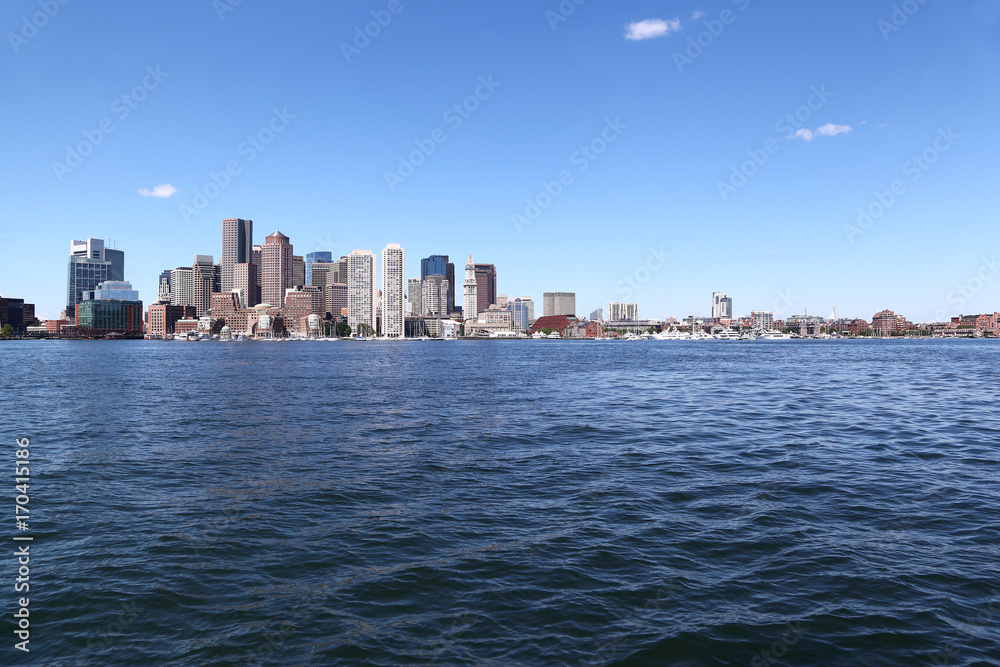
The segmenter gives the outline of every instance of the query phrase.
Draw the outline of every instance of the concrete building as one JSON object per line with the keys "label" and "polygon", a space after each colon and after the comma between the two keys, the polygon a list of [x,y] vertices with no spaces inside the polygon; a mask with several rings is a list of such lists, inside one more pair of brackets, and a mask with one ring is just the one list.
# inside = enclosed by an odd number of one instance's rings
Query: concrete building
{"label": "concrete building", "polygon": [[404,283],[405,255],[404,249],[398,244],[389,244],[382,250],[382,283],[381,290],[382,296],[381,323],[383,336],[391,338],[402,338],[406,335],[404,321],[405,315],[405,287]]}
{"label": "concrete building", "polygon": [[376,268],[376,261],[374,253],[370,250],[354,250],[347,258],[348,280],[348,323],[354,333],[358,333],[360,325],[364,325],[369,329],[369,333],[374,334],[376,330],[376,286],[375,282]]}
{"label": "concrete building", "polygon": [[305,284],[321,287],[321,285],[315,285],[313,282],[312,270],[313,264],[317,262],[332,263],[332,252],[328,251],[314,251],[305,255],[304,265],[305,271]]}
{"label": "concrete building", "polygon": [[252,239],[253,221],[234,218],[222,220],[222,246],[220,258],[221,279],[218,291],[223,292],[230,292],[234,287],[234,265],[241,263],[252,263],[253,244]]}
{"label": "concrete building", "polygon": [[728,297],[722,292],[715,292],[712,296],[712,317],[716,320],[731,320],[733,312],[732,305],[732,299]]}
{"label": "concrete building", "polygon": [[478,284],[476,279],[475,266],[470,252],[470,254],[465,269],[464,296],[463,311],[462,315],[464,320],[469,321],[476,320],[478,313],[478,297],[477,292]]}
{"label": "concrete building", "polygon": [[172,305],[187,306],[194,306],[193,277],[192,267],[179,267],[171,272],[171,286],[170,301]]}
{"label": "concrete building", "polygon": [[293,248],[288,237],[276,230],[272,235],[266,237],[265,242],[261,249],[261,260],[263,271],[261,278],[261,302],[280,307],[286,290],[293,287],[293,268],[292,264]]}
{"label": "concrete building", "polygon": [[477,284],[477,312],[483,312],[491,306],[497,303],[497,278],[495,265],[478,263],[474,265],[475,267],[475,276]]}
{"label": "concrete building", "polygon": [[545,292],[543,295],[543,317],[549,317],[563,315],[571,316],[575,317],[576,304],[575,301],[575,293],[563,292]]}

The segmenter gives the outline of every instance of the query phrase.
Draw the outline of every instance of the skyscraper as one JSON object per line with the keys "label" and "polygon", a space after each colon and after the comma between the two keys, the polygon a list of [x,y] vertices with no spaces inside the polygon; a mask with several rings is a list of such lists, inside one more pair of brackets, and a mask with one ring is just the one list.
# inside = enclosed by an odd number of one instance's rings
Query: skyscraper
{"label": "skyscraper", "polygon": [[450,291],[450,286],[445,276],[431,275],[421,282],[421,295],[420,299],[421,311],[418,315],[441,317],[449,317],[448,302]]}
{"label": "skyscraper", "polygon": [[292,285],[298,287],[305,286],[306,282],[305,263],[303,256],[292,255]]}
{"label": "skyscraper", "polygon": [[561,292],[545,292],[543,295],[543,316],[549,316],[562,315],[575,316],[575,293]]}
{"label": "skyscraper", "polygon": [[430,275],[439,275],[445,277],[448,281],[450,291],[448,296],[447,309],[446,315],[455,310],[455,279],[454,264],[449,262],[449,255],[432,255],[421,260],[421,281]]}
{"label": "skyscraper", "polygon": [[382,253],[382,335],[391,338],[401,338],[405,336],[404,319],[404,303],[405,299],[404,276],[405,255],[404,250],[399,244],[388,244]]}
{"label": "skyscraper", "polygon": [[716,319],[732,319],[732,299],[727,297],[725,293],[721,292],[714,292],[712,298],[713,306],[712,317]]}
{"label": "skyscraper", "polygon": [[477,285],[475,265],[470,253],[465,270],[463,317],[464,321],[472,321],[476,319],[478,315],[478,306]]}
{"label": "skyscraper", "polygon": [[209,311],[211,303],[211,295],[213,291],[214,269],[213,257],[209,255],[196,255],[192,268],[191,278],[192,282],[192,294],[193,304],[196,309],[196,316],[200,317]]}
{"label": "skyscraper", "polygon": [[261,261],[263,270],[261,278],[261,296],[262,302],[280,308],[284,301],[285,290],[293,286],[292,273],[292,257],[293,249],[288,237],[278,231],[267,237],[261,251]]}
{"label": "skyscraper", "polygon": [[250,308],[257,305],[257,265],[251,262],[239,263],[233,265],[233,291],[239,290],[242,294],[242,302],[245,308]]}
{"label": "skyscraper", "polygon": [[233,289],[233,265],[240,263],[247,263],[252,261],[253,246],[252,239],[252,231],[253,221],[234,218],[222,220],[222,250],[220,258],[221,274],[221,283],[219,291],[228,292]]}
{"label": "skyscraper", "polygon": [[71,250],[68,264],[67,287],[67,316],[72,319],[75,315],[76,305],[82,301],[82,292],[92,290],[100,283],[109,280],[124,280],[124,252],[120,250],[106,249],[102,239],[89,238],[85,241],[75,240],[71,241]]}
{"label": "skyscraper", "polygon": [[312,265],[317,262],[324,262],[328,263],[332,262],[332,252],[328,251],[317,251],[305,254],[305,279],[307,285],[313,285],[312,278]]}
{"label": "skyscraper", "polygon": [[422,314],[422,285],[420,279],[409,279],[407,282],[407,313],[412,316],[418,316]]}
{"label": "skyscraper", "polygon": [[492,305],[496,303],[497,293],[497,282],[495,265],[491,264],[475,264],[475,275],[477,283],[477,312],[485,312]]}
{"label": "skyscraper", "polygon": [[256,265],[256,284],[254,300],[257,304],[261,304],[262,278],[263,271],[262,254],[262,246],[256,243],[252,248],[251,262]]}
{"label": "skyscraper", "polygon": [[179,267],[171,272],[171,288],[170,297],[171,305],[180,306],[194,306],[192,267]]}
{"label": "skyscraper", "polygon": [[170,297],[170,288],[171,270],[165,270],[159,275],[158,298],[159,301],[169,301]]}
{"label": "skyscraper", "polygon": [[354,333],[358,333],[361,325],[365,325],[370,333],[375,331],[376,315],[375,255],[371,250],[355,250],[347,256],[348,278],[348,322]]}

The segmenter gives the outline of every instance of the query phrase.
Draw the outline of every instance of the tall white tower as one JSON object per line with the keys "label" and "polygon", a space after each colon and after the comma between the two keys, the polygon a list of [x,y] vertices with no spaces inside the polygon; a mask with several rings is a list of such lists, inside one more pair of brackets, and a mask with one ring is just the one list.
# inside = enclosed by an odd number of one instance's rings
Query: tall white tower
{"label": "tall white tower", "polygon": [[398,244],[388,244],[382,252],[382,335],[393,338],[404,338],[404,300],[405,296],[404,281],[404,249]]}
{"label": "tall white tower", "polygon": [[353,333],[359,333],[360,325],[365,325],[373,334],[375,330],[376,314],[375,254],[370,250],[354,250],[347,258],[348,281],[348,323],[351,327]]}
{"label": "tall white tower", "polygon": [[466,322],[473,321],[478,318],[477,303],[477,283],[475,273],[475,267],[471,253],[470,253],[465,270],[463,318]]}

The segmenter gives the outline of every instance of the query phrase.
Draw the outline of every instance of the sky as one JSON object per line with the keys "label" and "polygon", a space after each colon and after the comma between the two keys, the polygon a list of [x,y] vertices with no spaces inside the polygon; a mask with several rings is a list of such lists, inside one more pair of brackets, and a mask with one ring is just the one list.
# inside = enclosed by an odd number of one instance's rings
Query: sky
{"label": "sky", "polygon": [[161,270],[191,264],[196,254],[220,255],[222,218],[252,218],[256,244],[277,229],[290,237],[296,255],[324,249],[338,255],[400,243],[406,250],[406,278],[419,277],[419,258],[448,253],[460,272],[466,258],[497,265],[498,293],[540,299],[545,291],[575,291],[579,316],[615,301],[635,301],[643,319],[708,314],[713,291],[727,292],[738,316],[757,310],[867,318],[886,307],[917,322],[1000,309],[1000,255],[995,198],[1000,124],[1000,5],[991,1],[615,0],[271,2],[260,0],[155,0],[139,3],[68,0],[6,0],[0,9],[3,103],[0,107],[0,294],[34,302],[40,317],[55,317],[64,306],[69,241],[96,236],[125,251],[126,275],[149,305]]}

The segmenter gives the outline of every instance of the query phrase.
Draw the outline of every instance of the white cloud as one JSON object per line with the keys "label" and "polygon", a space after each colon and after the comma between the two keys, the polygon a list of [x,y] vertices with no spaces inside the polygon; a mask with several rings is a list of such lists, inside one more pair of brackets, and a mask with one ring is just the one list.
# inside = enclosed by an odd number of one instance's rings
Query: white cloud
{"label": "white cloud", "polygon": [[708,15],[704,12],[700,11],[695,11],[692,15],[692,20],[697,20],[703,18]]}
{"label": "white cloud", "polygon": [[632,41],[637,41],[659,37],[666,36],[681,29],[681,24],[679,18],[675,18],[670,20],[665,21],[661,19],[648,19],[643,21],[630,23],[626,27],[625,39]]}
{"label": "white cloud", "polygon": [[138,193],[145,197],[169,198],[180,190],[169,184],[156,185],[152,190],[144,188],[139,188]]}
{"label": "white cloud", "polygon": [[840,134],[852,132],[852,127],[845,125],[826,124],[820,127],[815,130],[811,130],[804,128],[798,130],[789,138],[800,138],[808,142],[817,137],[824,136],[828,136],[832,137]]}

